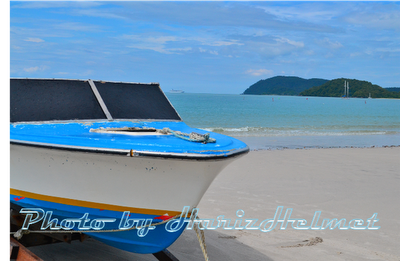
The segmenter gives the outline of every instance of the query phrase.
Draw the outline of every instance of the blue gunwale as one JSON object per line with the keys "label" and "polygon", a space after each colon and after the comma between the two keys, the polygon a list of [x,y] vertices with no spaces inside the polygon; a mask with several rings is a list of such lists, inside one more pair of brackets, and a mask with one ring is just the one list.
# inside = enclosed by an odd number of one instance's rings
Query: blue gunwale
{"label": "blue gunwale", "polygon": [[10,138],[13,143],[31,145],[48,146],[56,148],[66,147],[86,150],[120,153],[125,154],[130,151],[140,152],[153,154],[153,156],[166,154],[173,155],[191,154],[192,155],[223,157],[240,154],[248,151],[247,145],[239,140],[217,133],[210,133],[210,137],[216,139],[216,143],[209,143],[205,144],[196,142],[192,142],[181,139],[172,135],[131,135],[115,133],[106,133],[90,132],[91,129],[107,128],[140,127],[162,129],[166,127],[172,130],[187,133],[196,132],[202,134],[208,133],[206,131],[189,127],[184,122],[178,121],[131,121],[127,120],[117,121],[81,121],[47,122],[14,123],[10,124]]}

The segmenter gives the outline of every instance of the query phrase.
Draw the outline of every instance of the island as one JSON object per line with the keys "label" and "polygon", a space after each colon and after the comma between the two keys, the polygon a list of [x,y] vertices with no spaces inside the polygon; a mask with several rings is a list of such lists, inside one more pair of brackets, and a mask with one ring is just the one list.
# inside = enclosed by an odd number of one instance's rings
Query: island
{"label": "island", "polygon": [[384,88],[387,90],[393,92],[400,92],[400,87],[391,87],[387,88]]}
{"label": "island", "polygon": [[319,86],[323,84],[329,80],[315,78],[311,79],[304,79],[299,77],[291,76],[276,76],[268,79],[261,80],[251,86],[245,90],[243,94],[248,95],[299,95],[303,91],[315,86]]}
{"label": "island", "polygon": [[[400,88],[397,87],[383,88],[370,82],[355,79],[341,78],[330,80],[322,79],[318,78],[306,79],[294,76],[277,76],[259,81],[247,88],[243,93],[245,95],[278,95],[301,96],[335,97],[364,98],[400,98]],[[349,91],[345,94],[345,82],[349,87]]]}
{"label": "island", "polygon": [[308,96],[331,97],[341,97],[345,96],[344,83],[347,82],[349,86],[349,92],[348,97],[357,98],[400,98],[400,92],[390,91],[386,89],[367,81],[364,81],[353,79],[340,78],[328,81],[320,86],[316,86],[303,91],[298,95],[303,96]]}

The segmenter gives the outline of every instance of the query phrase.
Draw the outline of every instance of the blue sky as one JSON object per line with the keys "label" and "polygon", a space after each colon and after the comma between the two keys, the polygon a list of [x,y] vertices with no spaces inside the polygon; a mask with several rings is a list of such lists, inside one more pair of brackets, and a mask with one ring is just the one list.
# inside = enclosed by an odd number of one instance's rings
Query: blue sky
{"label": "blue sky", "polygon": [[181,89],[187,92],[208,93],[240,93],[257,81],[279,75],[332,79],[343,77],[369,81],[384,87],[400,87],[400,2],[104,2],[14,2],[10,2],[10,77],[86,79],[137,82],[159,82],[163,90]]}

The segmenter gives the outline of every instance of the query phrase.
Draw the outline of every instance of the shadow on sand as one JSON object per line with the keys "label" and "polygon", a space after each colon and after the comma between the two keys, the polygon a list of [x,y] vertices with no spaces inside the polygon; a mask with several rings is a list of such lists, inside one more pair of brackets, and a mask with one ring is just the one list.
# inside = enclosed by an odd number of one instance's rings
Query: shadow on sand
{"label": "shadow on sand", "polygon": [[[60,243],[31,247],[28,249],[46,261],[53,260],[61,261],[72,260],[76,261],[85,260],[114,260],[125,261],[132,260],[145,261],[150,260],[154,261],[157,260],[153,255],[149,254],[145,255],[141,254],[136,254],[120,250],[102,243],[91,238],[82,242],[74,241],[70,244],[64,243]],[[234,238],[218,232],[207,230],[205,233],[208,255],[210,260],[227,261],[237,260],[258,261],[262,260],[269,261],[273,260],[260,252],[240,242]],[[188,260],[195,261],[202,261],[204,259],[195,231],[186,230],[175,243],[167,249],[177,258],[182,261]]]}

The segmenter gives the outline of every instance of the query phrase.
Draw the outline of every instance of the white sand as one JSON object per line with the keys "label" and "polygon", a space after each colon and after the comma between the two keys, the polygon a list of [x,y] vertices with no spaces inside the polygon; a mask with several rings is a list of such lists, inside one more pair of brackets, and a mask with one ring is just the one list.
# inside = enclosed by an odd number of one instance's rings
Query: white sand
{"label": "white sand", "polygon": [[[348,221],[356,218],[367,219],[377,212],[379,221],[374,224],[382,227],[378,230],[294,230],[289,224],[287,230],[278,230],[279,226],[269,233],[248,230],[238,231],[216,230],[228,235],[235,236],[237,240],[264,254],[266,259],[283,260],[400,260],[400,148],[373,148],[369,149],[318,149],[304,150],[258,151],[252,152],[227,167],[216,179],[203,198],[199,207],[201,218],[215,218],[221,214],[236,219],[236,210],[241,209],[245,211],[245,218],[257,218],[261,220],[273,218],[277,207],[293,208],[292,218],[303,218],[311,222],[315,211],[321,211],[321,218],[344,218]],[[316,237],[322,238],[323,242],[315,245],[298,247],[297,244],[308,244],[303,241]]]}
{"label": "white sand", "polygon": [[[221,214],[228,218],[236,219],[236,211],[240,209],[245,211],[245,218],[264,220],[273,218],[277,207],[293,208],[292,218],[303,218],[311,222],[315,211],[321,211],[321,218],[344,218],[348,221],[357,218],[365,220],[377,212],[379,221],[374,224],[382,227],[378,230],[294,230],[289,223],[287,230],[279,230],[279,226],[269,233],[247,230],[229,231],[221,229],[205,231],[207,247],[210,260],[342,260],[400,260],[400,148],[373,148],[369,149],[323,149],[268,151],[254,151],[231,164],[220,174],[207,191],[198,207],[200,218],[215,218]],[[55,244],[51,246],[41,246],[29,248],[35,253],[47,260],[156,260],[152,255],[141,255],[120,251],[90,239],[84,243],[74,242],[70,244]],[[187,231],[168,249],[180,260],[204,260],[194,231]],[[320,243],[316,238],[323,238]]]}

